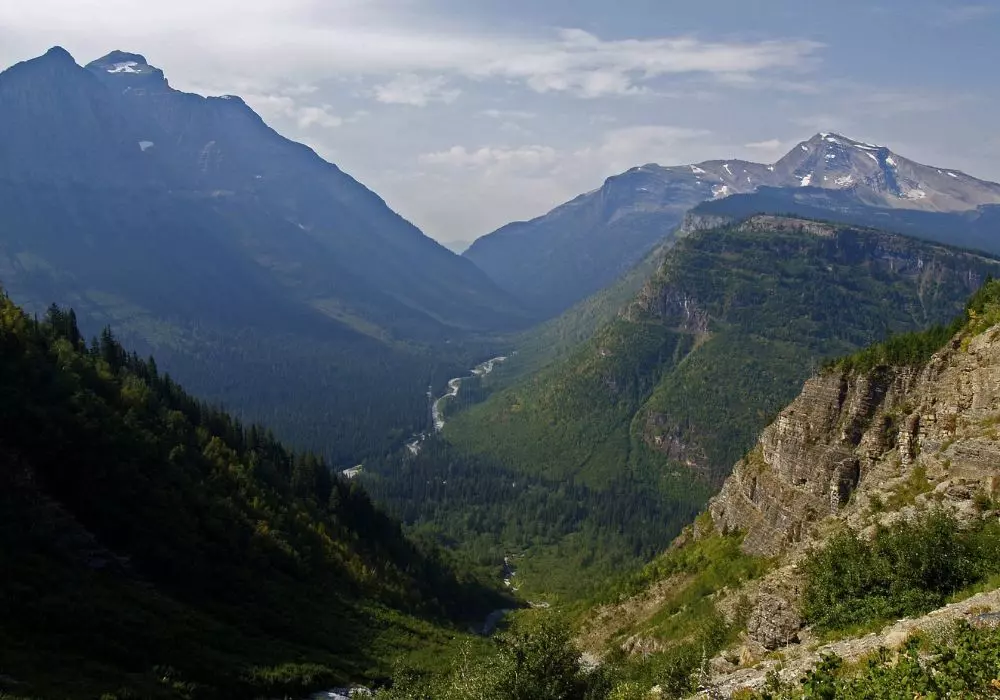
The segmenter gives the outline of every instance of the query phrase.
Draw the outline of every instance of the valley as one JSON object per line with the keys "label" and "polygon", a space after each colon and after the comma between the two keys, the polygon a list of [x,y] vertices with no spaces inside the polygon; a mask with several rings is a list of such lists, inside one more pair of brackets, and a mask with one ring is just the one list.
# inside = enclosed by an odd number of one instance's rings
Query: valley
{"label": "valley", "polygon": [[[338,18],[351,32],[328,37],[319,3],[308,2],[310,32],[282,24],[304,8],[287,6],[256,39],[240,32],[270,12],[262,5],[231,19],[232,36],[205,49],[203,29],[187,28],[199,69],[152,40],[165,62],[118,49],[82,65],[60,45],[0,70],[0,700],[183,700],[362,697],[384,700],[764,700],[1000,698],[1000,183],[923,161],[990,166],[991,140],[974,157],[947,150],[967,138],[954,111],[964,100],[873,90],[867,98],[831,75],[854,111],[837,129],[898,118],[870,131],[900,148],[825,130],[798,142],[817,119],[789,106],[830,92],[807,74],[823,44],[737,36],[615,39],[571,28],[505,43],[506,23],[455,41],[420,3],[393,8],[407,27],[387,28],[374,4],[354,4]],[[324,48],[298,71],[256,60],[280,45],[288,55]],[[963,130],[909,126],[947,112]],[[658,105],[645,125],[615,106]],[[165,13],[147,32],[179,42]],[[547,111],[546,104],[584,98],[572,110]],[[210,94],[217,85],[237,86],[246,96]],[[17,36],[0,8],[0,37]],[[708,128],[719,105],[728,123]],[[526,109],[505,109],[527,91]],[[131,8],[140,17],[172,8]]]}

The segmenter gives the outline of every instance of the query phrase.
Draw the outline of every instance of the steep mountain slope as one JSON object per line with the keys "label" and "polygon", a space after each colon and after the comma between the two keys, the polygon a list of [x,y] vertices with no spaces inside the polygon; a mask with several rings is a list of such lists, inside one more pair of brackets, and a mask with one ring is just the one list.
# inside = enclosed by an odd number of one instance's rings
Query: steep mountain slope
{"label": "steep mountain slope", "polygon": [[454,620],[476,620],[502,598],[475,583],[461,583],[446,565],[414,546],[357,486],[331,478],[328,464],[310,454],[291,453],[259,426],[248,427],[190,397],[154,364],[130,355],[107,333],[89,349],[81,339],[72,314],[53,308],[40,324],[0,296],[0,545],[4,570],[0,582],[0,660],[0,693],[26,697],[97,697],[106,692],[122,697],[269,697],[295,695],[351,679],[385,674],[399,654],[428,653],[423,664],[455,634]]}
{"label": "steep mountain slope", "polygon": [[[574,480],[600,492],[623,480],[631,480],[631,489],[655,489],[684,511],[698,507],[709,484],[718,484],[764,426],[824,358],[843,354],[887,335],[948,321],[986,276],[1000,272],[998,259],[874,230],[771,217],[758,217],[736,225],[695,232],[675,243],[656,274],[627,309],[573,355],[455,417],[445,428],[444,437],[463,450],[495,457],[512,469],[554,480]],[[608,497],[627,499],[628,494],[615,487]]]}
{"label": "steep mountain slope", "polygon": [[[709,477],[721,476],[749,444],[769,413],[781,407],[821,358],[842,354],[887,334],[921,327],[952,318],[970,291],[1000,269],[999,260],[880,231],[774,217],[756,217],[741,223],[698,231],[679,241],[667,254],[659,270],[624,311],[573,356],[456,418],[448,435],[457,442],[524,455],[518,463],[541,462],[549,474],[592,473],[597,480],[626,462],[629,431],[663,460],[682,464]],[[614,459],[597,459],[607,445],[607,435],[620,433],[624,443]]]}
{"label": "steep mountain slope", "polygon": [[[760,187],[833,191],[868,216],[860,224],[882,226],[877,215],[881,210],[917,212],[963,212],[984,205],[1000,203],[1000,185],[973,178],[958,171],[921,165],[883,147],[857,141],[825,132],[797,145],[777,163],[766,165],[734,160],[714,160],[692,165],[665,167],[649,163],[608,179],[601,188],[581,196],[532,221],[511,224],[477,240],[464,254],[505,288],[545,315],[554,315],[612,282],[674,229],[687,210],[702,202],[757,191]],[[947,230],[939,226],[926,233],[932,239],[955,244]],[[997,252],[1000,243],[994,241],[987,249]],[[767,208],[768,213],[787,213]]]}
{"label": "steep mountain slope", "polygon": [[471,687],[490,697],[612,698],[622,700],[657,698],[739,698],[743,700],[802,700],[824,698],[996,697],[1000,687],[1000,384],[1000,282],[988,281],[968,301],[965,311],[949,326],[898,336],[825,367],[763,433],[704,514],[644,569],[622,576],[587,606],[559,606],[579,624],[575,640],[555,624],[550,609],[518,613],[512,634],[501,635],[490,657],[462,661],[437,679],[400,683],[377,698],[467,698]]}
{"label": "steep mountain slope", "polygon": [[[140,56],[115,52],[83,69],[61,48],[0,73],[0,277],[11,295],[32,310],[42,310],[52,301],[73,304],[88,334],[108,323],[144,353],[150,351],[197,390],[255,416],[273,418],[275,427],[303,442],[327,449],[339,443],[343,460],[366,446],[348,442],[360,430],[356,416],[368,416],[378,432],[397,426],[404,431],[423,420],[423,393],[430,380],[438,381],[430,354],[402,345],[435,343],[479,331],[513,328],[524,321],[514,303],[471,264],[438,245],[392,211],[376,195],[307,148],[279,136],[237,97],[208,98],[176,91]],[[370,391],[375,381],[399,400]]]}
{"label": "steep mountain slope", "polygon": [[[993,697],[998,666],[993,652],[981,659],[941,654],[950,646],[996,644],[1000,604],[1000,530],[997,519],[1000,497],[1000,283],[991,280],[970,299],[965,312],[951,326],[895,338],[829,365],[806,382],[801,393],[762,433],[692,529],[626,589],[629,595],[596,611],[587,638],[597,641],[594,631],[601,629],[602,654],[615,644],[668,656],[676,653],[671,614],[682,600],[705,624],[714,616],[727,631],[710,648],[722,653],[701,667],[700,687],[718,697],[750,697],[747,688],[768,689],[762,697],[796,697],[796,679],[816,665],[811,683],[823,682],[830,697],[844,697],[852,675],[860,673],[868,697],[884,697],[891,686],[912,696],[911,682],[931,691],[951,675],[973,697]],[[702,571],[714,569],[720,577],[699,587],[681,573],[681,563],[700,558]],[[894,651],[908,656],[909,669],[890,686],[873,669],[896,667]],[[955,632],[957,623],[993,629],[992,633]],[[832,653],[855,665],[843,669],[822,659]],[[945,662],[925,676],[918,666],[939,660]],[[777,690],[770,674],[790,685]],[[741,572],[725,564],[743,559]]]}

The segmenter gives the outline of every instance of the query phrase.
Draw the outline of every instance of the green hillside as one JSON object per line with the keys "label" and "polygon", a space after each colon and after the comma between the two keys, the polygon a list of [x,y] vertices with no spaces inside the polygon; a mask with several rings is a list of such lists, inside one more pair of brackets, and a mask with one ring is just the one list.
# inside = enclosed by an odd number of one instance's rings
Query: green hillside
{"label": "green hillside", "polygon": [[[993,258],[880,231],[761,216],[737,225],[696,232],[678,242],[666,255],[662,266],[627,309],[569,357],[457,416],[445,429],[445,437],[462,453],[490,456],[512,471],[558,482],[569,480],[600,493],[623,481],[661,494],[675,506],[675,515],[698,509],[712,485],[718,483],[776,411],[795,395],[802,381],[827,358],[848,353],[891,334],[919,329],[952,319],[985,277],[1000,271],[1000,262]],[[667,528],[676,534],[683,522]]]}
{"label": "green hillside", "polygon": [[358,678],[384,677],[398,658],[431,668],[446,658],[445,645],[492,608],[506,604],[502,596],[468,578],[459,578],[439,555],[417,548],[357,485],[333,478],[327,464],[312,454],[289,452],[263,428],[245,425],[191,397],[150,361],[126,352],[108,330],[89,344],[80,337],[74,314],[52,307],[43,322],[33,320],[3,296],[0,300],[0,528],[3,573],[0,584],[0,691],[26,697],[95,697],[108,692],[120,697],[242,698],[293,695]]}

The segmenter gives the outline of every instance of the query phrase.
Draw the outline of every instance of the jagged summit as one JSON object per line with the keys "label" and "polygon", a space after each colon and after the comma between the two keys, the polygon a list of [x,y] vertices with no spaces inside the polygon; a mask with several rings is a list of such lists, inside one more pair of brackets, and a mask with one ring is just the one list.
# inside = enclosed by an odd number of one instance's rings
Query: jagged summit
{"label": "jagged summit", "polygon": [[169,89],[169,84],[164,75],[162,70],[149,64],[144,55],[116,50],[87,64],[86,68],[104,82],[115,87],[124,86],[124,90],[142,89],[153,92]]}
{"label": "jagged summit", "polygon": [[159,70],[149,65],[144,55],[115,50],[106,55],[91,62],[86,67],[90,69],[100,68],[111,74],[137,74]]}
{"label": "jagged summit", "polygon": [[507,290],[547,314],[557,314],[618,279],[678,224],[693,206],[738,195],[756,195],[781,203],[776,211],[787,212],[786,201],[811,198],[818,213],[829,212],[834,219],[848,211],[864,210],[868,224],[881,225],[889,218],[909,221],[903,229],[946,240],[955,240],[954,227],[935,223],[932,231],[914,217],[952,215],[977,217],[977,208],[1000,205],[1000,184],[977,179],[954,169],[924,165],[895,153],[889,147],[822,131],[792,147],[788,153],[772,164],[756,163],[733,158],[678,165],[645,164],[608,178],[602,186],[578,197],[531,221],[506,226],[475,241],[464,254]]}

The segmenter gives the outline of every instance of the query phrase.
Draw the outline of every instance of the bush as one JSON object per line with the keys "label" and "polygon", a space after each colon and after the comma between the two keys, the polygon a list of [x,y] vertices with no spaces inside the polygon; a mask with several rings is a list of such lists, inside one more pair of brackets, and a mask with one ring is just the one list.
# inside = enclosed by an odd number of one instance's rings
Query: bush
{"label": "bush", "polygon": [[477,657],[467,650],[447,676],[427,681],[413,677],[397,680],[393,687],[379,692],[375,697],[379,700],[490,700],[502,698],[506,700],[589,700],[600,696],[591,693],[591,686],[603,681],[602,674],[587,674],[579,668],[579,651],[572,642],[568,628],[549,617],[528,622],[522,621],[510,631],[496,635],[493,653]]}
{"label": "bush", "polygon": [[847,669],[837,656],[827,656],[799,682],[798,687],[773,680],[766,689],[752,696],[760,700],[790,700],[822,698],[852,700],[887,698],[911,700],[917,698],[1000,698],[1000,630],[975,630],[961,622],[951,638],[921,653],[918,644],[912,642],[897,660],[886,650],[880,650],[858,669]]}
{"label": "bush", "polygon": [[905,615],[918,614],[942,605],[954,593],[1000,570],[1000,528],[994,523],[963,531],[954,517],[941,511],[935,511],[919,522],[902,522],[877,530],[871,541],[866,541],[853,532],[845,531],[834,537],[825,548],[813,551],[803,564],[807,582],[803,599],[803,615],[820,630],[835,630],[873,623]]}

